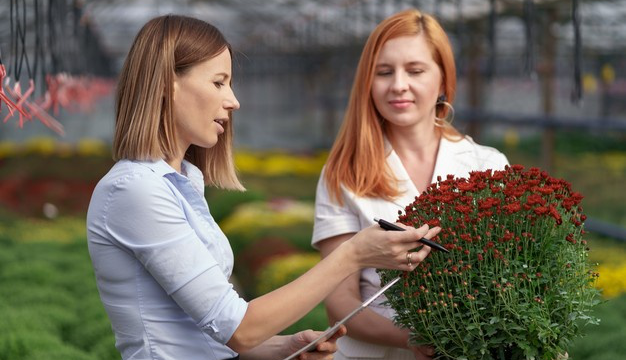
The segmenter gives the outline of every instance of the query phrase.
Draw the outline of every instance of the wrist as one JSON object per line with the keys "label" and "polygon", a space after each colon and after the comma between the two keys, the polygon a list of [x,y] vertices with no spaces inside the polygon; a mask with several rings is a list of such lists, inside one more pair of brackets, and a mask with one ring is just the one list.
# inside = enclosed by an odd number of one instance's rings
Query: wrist
{"label": "wrist", "polygon": [[341,264],[342,268],[349,270],[349,275],[360,270],[365,267],[361,262],[358,254],[358,250],[354,242],[353,237],[339,245],[333,253],[336,253],[341,258],[338,263]]}

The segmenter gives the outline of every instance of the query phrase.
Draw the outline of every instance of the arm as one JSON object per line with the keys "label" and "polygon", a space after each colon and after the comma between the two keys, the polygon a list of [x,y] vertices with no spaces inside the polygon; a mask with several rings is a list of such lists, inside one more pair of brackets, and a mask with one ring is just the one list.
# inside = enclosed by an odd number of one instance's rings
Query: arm
{"label": "arm", "polygon": [[309,271],[294,281],[278,289],[250,302],[246,313],[241,323],[232,336],[227,345],[237,352],[244,352],[258,345],[302,317],[321,301],[348,276],[363,268],[371,267],[400,269],[405,271],[410,270],[430,253],[429,247],[424,247],[412,257],[416,263],[409,267],[406,262],[406,252],[419,246],[416,240],[422,235],[430,238],[439,232],[439,228],[429,229],[426,225],[418,229],[407,228],[407,231],[397,232],[386,232],[377,226],[370,226],[344,242]]}
{"label": "arm", "polygon": [[[347,327],[349,336],[358,340],[370,343],[392,347],[407,348],[409,336],[408,330],[396,327],[391,320],[380,315],[370,309],[365,309],[357,316],[352,319],[347,323]],[[325,303],[330,322],[333,323],[341,319],[361,304],[360,285],[360,273],[356,272],[350,276],[326,298]],[[344,234],[329,238],[318,243],[322,257],[324,258],[330,255],[334,250],[351,237],[352,234]]]}
{"label": "arm", "polygon": [[[416,360],[429,360],[434,353],[433,348],[422,346],[409,346],[409,330],[397,327],[391,320],[369,309],[365,309],[357,316],[353,318],[346,324],[350,337],[362,341],[385,346],[409,349],[414,353]],[[351,275],[325,299],[325,303],[330,322],[334,323],[347,315],[355,308],[361,305],[360,284],[360,272]],[[322,257],[326,257],[344,242],[350,238],[351,234],[343,234],[323,240],[318,243]]]}

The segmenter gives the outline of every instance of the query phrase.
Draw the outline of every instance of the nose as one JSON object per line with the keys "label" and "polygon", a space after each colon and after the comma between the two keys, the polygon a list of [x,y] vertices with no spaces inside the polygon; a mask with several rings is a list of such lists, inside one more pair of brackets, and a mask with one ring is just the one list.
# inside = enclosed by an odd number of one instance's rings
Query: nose
{"label": "nose", "polygon": [[391,85],[391,89],[392,91],[400,93],[406,91],[408,87],[408,83],[405,74],[401,71],[397,71],[394,75],[392,84]]}
{"label": "nose", "polygon": [[235,92],[231,90],[231,94],[230,95],[224,102],[224,108],[230,111],[237,110],[240,108],[240,104],[236,97],[234,93]]}

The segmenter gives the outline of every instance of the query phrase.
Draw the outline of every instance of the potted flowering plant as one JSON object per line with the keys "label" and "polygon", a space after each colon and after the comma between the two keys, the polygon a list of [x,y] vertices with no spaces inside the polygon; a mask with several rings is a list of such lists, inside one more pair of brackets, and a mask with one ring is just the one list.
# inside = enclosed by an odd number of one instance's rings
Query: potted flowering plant
{"label": "potted flowering plant", "polygon": [[587,260],[587,248],[582,225],[585,219],[580,204],[583,196],[572,191],[569,182],[551,177],[535,167],[525,171],[522,165],[513,165],[501,171],[472,172],[468,179],[448,177],[433,184],[400,214],[399,221],[410,226],[419,226],[424,223],[443,228],[436,240],[448,249],[451,253],[434,252],[412,272],[405,273],[389,270],[379,270],[383,284],[399,275],[404,277],[403,285],[391,288],[387,293],[388,302],[397,313],[395,320],[399,325],[410,329],[414,344],[428,344],[434,347],[439,359],[557,359],[566,355],[567,346],[585,324],[598,322],[589,312],[598,301],[593,282],[596,276]]}

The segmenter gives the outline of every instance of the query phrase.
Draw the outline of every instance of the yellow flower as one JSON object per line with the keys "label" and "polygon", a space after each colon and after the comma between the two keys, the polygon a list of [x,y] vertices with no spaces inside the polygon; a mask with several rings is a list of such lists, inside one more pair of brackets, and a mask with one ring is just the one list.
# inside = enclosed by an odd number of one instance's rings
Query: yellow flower
{"label": "yellow flower", "polygon": [[601,154],[601,160],[602,164],[614,174],[616,175],[623,174],[626,170],[626,153],[622,152],[609,152]]}
{"label": "yellow flower", "polygon": [[28,154],[51,155],[55,153],[56,147],[56,142],[53,138],[47,137],[34,137],[25,142],[24,151]]}
{"label": "yellow flower", "polygon": [[4,158],[16,155],[17,154],[19,150],[19,146],[15,142],[9,141],[2,141],[4,142],[0,142],[0,158]]}
{"label": "yellow flower", "polygon": [[243,173],[258,174],[267,176],[297,175],[301,176],[318,175],[326,161],[328,154],[327,152],[321,152],[313,156],[301,155],[294,155],[286,153],[276,152],[250,152],[243,150],[238,150],[235,154],[235,163],[239,171]]}
{"label": "yellow flower", "polygon": [[80,139],[76,146],[77,153],[81,156],[87,157],[92,156],[103,156],[107,155],[109,151],[107,145],[103,141],[96,139],[91,139],[88,138],[84,139]]}
{"label": "yellow flower", "polygon": [[238,170],[244,173],[257,173],[261,167],[261,162],[259,157],[249,152],[243,151],[237,151],[234,155],[234,159],[236,166]]}
{"label": "yellow flower", "polygon": [[9,223],[0,223],[0,232],[5,237],[14,241],[21,242],[48,242],[69,243],[86,237],[86,230],[85,219],[74,217],[60,217],[53,220],[31,219],[22,219]]}
{"label": "yellow flower", "polygon": [[261,269],[257,286],[257,294],[264,294],[280,287],[294,280],[314,266],[320,261],[320,256],[316,253],[301,253],[284,256],[279,256],[270,262]]}
{"label": "yellow flower", "polygon": [[289,200],[277,200],[273,202],[254,202],[241,205],[228,217],[221,222],[220,226],[224,233],[229,234],[250,232],[262,228],[287,226],[299,223],[312,223],[314,216],[314,208],[312,204],[308,203]]}
{"label": "yellow flower", "polygon": [[622,294],[622,293],[626,292],[626,264],[622,264],[620,265],[602,265],[598,266],[597,271],[600,275],[596,282],[595,286],[602,291],[603,296],[607,298],[612,298]]}

